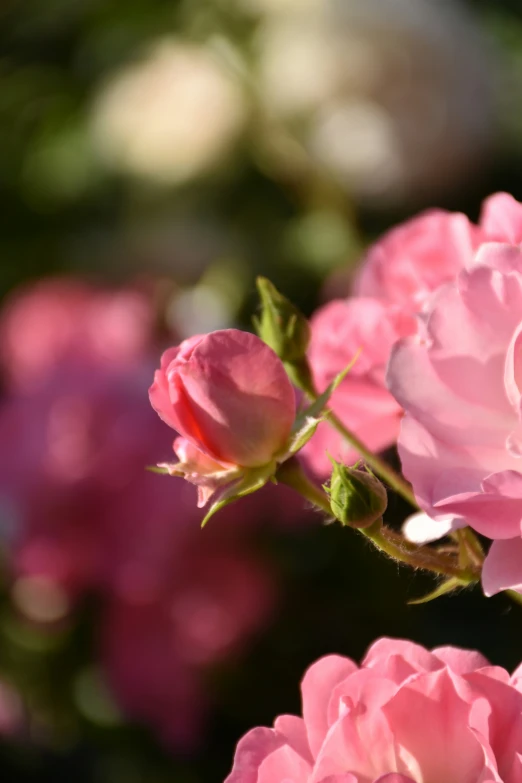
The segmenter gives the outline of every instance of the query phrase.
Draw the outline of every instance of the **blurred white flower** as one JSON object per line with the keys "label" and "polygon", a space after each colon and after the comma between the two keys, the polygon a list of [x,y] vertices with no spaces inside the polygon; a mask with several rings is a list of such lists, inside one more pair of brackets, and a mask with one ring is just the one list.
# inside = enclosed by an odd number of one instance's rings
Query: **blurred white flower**
{"label": "blurred white flower", "polygon": [[283,13],[287,11],[299,10],[300,11],[320,6],[326,0],[236,0],[237,4],[245,10],[260,14],[264,14]]}
{"label": "blurred white flower", "polygon": [[393,118],[378,103],[355,99],[349,103],[333,104],[317,115],[315,126],[310,136],[310,150],[328,167],[337,171],[338,178],[349,187],[355,184],[360,197],[371,197],[389,191],[401,180],[408,176],[407,161],[403,161]]}
{"label": "blurred white flower", "polygon": [[338,77],[339,63],[338,53],[332,45],[332,37],[330,31],[322,24],[318,25],[315,13],[304,14],[301,12],[294,15],[268,20],[263,27],[260,36],[260,81],[261,95],[267,109],[280,116],[290,119],[295,115],[312,111],[334,92]]}
{"label": "blurred white flower", "polygon": [[204,46],[164,39],[157,42],[145,60],[128,66],[114,76],[98,95],[93,108],[92,131],[94,142],[100,156],[110,166],[140,176],[165,183],[179,183],[196,176],[215,164],[228,152],[242,130],[246,117],[246,106],[242,90],[233,74],[211,50]]}
{"label": "blurred white flower", "polygon": [[[283,127],[288,136],[300,141],[310,158],[329,172],[358,199],[386,204],[402,200],[431,197],[462,181],[481,163],[490,145],[494,127],[491,54],[472,17],[457,0],[327,0],[299,5],[287,0],[255,0],[266,8],[258,36],[258,81],[261,103],[278,134]],[[284,6],[284,12],[270,13],[272,6]],[[286,155],[281,143],[281,157]]]}

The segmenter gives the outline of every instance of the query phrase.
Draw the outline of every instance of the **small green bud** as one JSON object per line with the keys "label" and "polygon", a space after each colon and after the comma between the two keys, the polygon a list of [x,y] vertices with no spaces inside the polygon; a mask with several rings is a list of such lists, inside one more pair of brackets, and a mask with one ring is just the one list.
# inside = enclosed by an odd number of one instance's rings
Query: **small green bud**
{"label": "small green bud", "polygon": [[309,323],[303,314],[285,297],[281,294],[269,280],[263,277],[257,277],[257,286],[261,299],[262,309],[260,317],[255,324],[262,340],[272,348],[282,361],[291,365],[298,364],[305,359],[311,335]]}
{"label": "small green bud", "polygon": [[381,518],[387,506],[387,492],[382,483],[371,473],[366,470],[355,467],[348,467],[332,460],[333,470],[330,482],[330,486],[326,488],[329,494],[332,513],[342,524],[356,528],[366,528]]}

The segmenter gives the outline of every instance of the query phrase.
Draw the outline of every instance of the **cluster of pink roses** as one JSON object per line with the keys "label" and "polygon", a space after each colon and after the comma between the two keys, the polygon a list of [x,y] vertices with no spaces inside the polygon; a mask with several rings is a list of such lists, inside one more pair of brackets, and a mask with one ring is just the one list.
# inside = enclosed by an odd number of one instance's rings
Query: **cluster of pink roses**
{"label": "cluster of pink roses", "polygon": [[[411,483],[422,513],[411,518],[406,529],[411,539],[419,543],[434,540],[466,525],[493,540],[483,571],[483,586],[488,595],[509,588],[522,591],[522,473],[519,468],[522,451],[521,399],[522,387],[521,332],[522,324],[522,205],[506,194],[496,194],[485,203],[478,227],[462,215],[435,210],[424,214],[391,231],[369,251],[356,280],[356,296],[329,303],[313,316],[308,358],[317,390],[322,391],[360,350],[357,360],[330,400],[332,409],[367,448],[378,451],[398,441],[405,476]],[[149,394],[153,406],[164,420],[181,434],[173,446],[180,462],[165,468],[197,484],[201,506],[221,487],[253,478],[272,475],[286,447],[296,411],[293,391],[279,358],[254,335],[232,330],[192,338],[166,353]],[[301,453],[321,478],[328,476],[331,456],[351,464],[357,459],[357,451],[324,421]]]}
{"label": "cluster of pink roses", "polygon": [[[522,319],[522,205],[507,194],[499,193],[486,200],[478,226],[463,216],[434,209],[392,230],[370,249],[357,276],[354,297],[325,305],[313,318],[310,358],[318,385],[324,383],[343,367],[347,354],[362,346],[361,358],[333,396],[331,405],[371,449],[379,450],[398,442],[404,476],[410,481],[422,512],[411,519],[406,529],[410,539],[420,543],[433,540],[466,525],[493,540],[482,573],[483,588],[488,596],[505,589],[522,590],[522,531],[521,410],[522,372],[519,366]],[[304,450],[312,467],[322,474],[326,466],[325,451],[351,461],[355,456],[325,424]]]}
{"label": "cluster of pink roses", "polygon": [[[487,596],[506,589],[522,591],[522,205],[506,194],[496,194],[485,203],[479,225],[473,225],[464,215],[432,210],[395,229],[370,249],[358,274],[353,297],[329,303],[311,318],[311,339],[306,358],[285,349],[285,340],[295,333],[295,313],[279,297],[269,304],[267,342],[274,336],[290,375],[312,400],[330,384],[330,411],[299,446],[307,463],[322,478],[331,473],[331,456],[346,464],[397,443],[404,474],[411,484],[420,510],[405,525],[405,535],[419,546],[468,527],[493,541],[484,560],[477,538],[455,536],[456,541],[474,541],[473,555],[482,567],[482,584]],[[445,647],[431,653],[410,643],[381,640],[372,647],[360,670],[350,661],[333,655],[313,665],[303,680],[303,719],[282,715],[272,729],[254,729],[240,742],[229,783],[398,783],[444,780],[516,783],[522,779],[522,697],[520,670],[513,675],[489,665],[479,654]],[[165,469],[198,485],[201,506],[216,492],[235,499],[268,479],[285,476],[278,467],[294,452],[289,446],[296,409],[294,396],[280,358],[257,337],[231,330],[193,338],[165,354],[150,391],[152,406],[181,436],[173,444],[179,461]],[[368,536],[386,552],[415,566],[416,547],[403,548],[377,518]],[[336,466],[328,492],[340,485],[336,505],[352,502],[362,484]],[[425,549],[425,568],[458,577],[450,561],[432,560],[444,550]],[[301,493],[325,510],[329,503],[308,487]],[[358,356],[344,380],[339,373]]]}

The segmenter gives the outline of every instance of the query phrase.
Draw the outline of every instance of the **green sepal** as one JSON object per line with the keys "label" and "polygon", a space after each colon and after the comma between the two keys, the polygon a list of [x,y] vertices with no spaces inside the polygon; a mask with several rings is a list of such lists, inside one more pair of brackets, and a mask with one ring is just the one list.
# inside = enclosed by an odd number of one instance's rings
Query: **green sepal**
{"label": "green sepal", "polygon": [[308,407],[299,413],[294,424],[292,435],[289,443],[283,455],[278,457],[279,461],[282,461],[297,453],[313,436],[319,424],[327,418],[321,415],[332,394],[346,376],[353,366],[358,357],[360,352],[357,353],[348,366],[340,372],[323,393]]}
{"label": "green sepal", "polygon": [[164,467],[160,467],[159,465],[149,465],[151,466],[146,466],[145,469],[149,472],[156,474],[163,475],[170,475],[170,474],[168,469]]}
{"label": "green sepal", "polygon": [[315,433],[317,427],[322,420],[309,417],[304,418],[300,416],[296,420],[291,436],[284,450],[276,456],[277,462],[282,463],[294,455],[308,443]]}
{"label": "green sepal", "polygon": [[328,403],[333,393],[343,381],[353,367],[361,352],[362,348],[359,348],[355,355],[348,365],[337,375],[329,385],[314,401],[308,408],[301,413],[301,417],[310,418],[308,417],[317,418],[321,415]]}
{"label": "green sepal", "polygon": [[276,462],[274,461],[258,468],[247,469],[240,478],[223,491],[219,498],[212,503],[209,510],[202,521],[201,525],[202,529],[213,515],[231,503],[262,488],[274,475],[276,468]]}
{"label": "green sepal", "polygon": [[274,285],[265,277],[257,277],[256,284],[261,300],[261,315],[254,318],[254,324],[258,334],[275,352],[283,362],[292,364],[301,362],[305,358],[311,335],[311,330],[307,319],[289,299],[280,293]]}
{"label": "green sepal", "polygon": [[408,605],[419,605],[431,602],[442,596],[450,593],[460,588],[469,586],[469,583],[464,582],[457,577],[451,577],[443,582],[432,591],[426,595],[418,599],[412,600],[408,602]]}

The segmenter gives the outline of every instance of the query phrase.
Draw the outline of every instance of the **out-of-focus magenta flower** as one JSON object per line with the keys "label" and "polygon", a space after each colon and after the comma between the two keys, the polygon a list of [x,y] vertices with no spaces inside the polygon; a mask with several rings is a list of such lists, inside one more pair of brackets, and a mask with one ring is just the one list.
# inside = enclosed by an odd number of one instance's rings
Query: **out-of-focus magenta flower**
{"label": "out-of-focus magenta flower", "polygon": [[19,694],[9,683],[4,680],[0,680],[0,736],[14,736],[21,732],[24,724],[24,710],[22,700]]}
{"label": "out-of-focus magenta flower", "polygon": [[244,546],[221,540],[209,530],[208,536],[194,527],[194,534],[174,557],[175,564],[154,600],[135,602],[116,600],[110,604],[105,620],[102,645],[107,676],[118,701],[129,715],[154,727],[167,745],[174,745],[188,750],[194,744],[201,729],[204,708],[209,699],[203,685],[201,669],[240,652],[249,636],[260,628],[271,610],[274,596],[273,585],[266,571]]}
{"label": "out-of-focus magenta flower", "polygon": [[[311,319],[312,335],[309,351],[309,357],[317,390],[322,392],[343,368],[357,356],[355,363],[346,377],[331,397],[330,406],[348,427],[354,430],[367,446],[378,451],[392,444],[397,438],[402,410],[385,386],[384,379],[386,365],[393,344],[400,338],[415,332],[416,326],[414,318],[376,299],[362,297],[334,301],[319,309]],[[302,451],[305,460],[314,472],[323,477],[332,472],[328,454],[345,463],[352,463],[358,458],[357,454],[328,423],[322,423],[314,436]]]}
{"label": "out-of-focus magenta flower", "polygon": [[75,279],[58,278],[40,282],[15,294],[8,302],[0,316],[0,357],[11,386],[20,389],[34,390],[35,386],[45,381],[50,371],[64,360],[69,368],[73,362],[82,365],[91,360],[97,365],[105,363],[111,367],[123,366],[134,360],[141,360],[150,343],[153,319],[150,298],[143,290],[129,288],[116,290],[94,289]]}
{"label": "out-of-focus magenta flower", "polygon": [[[209,698],[200,682],[207,668],[243,646],[251,634],[261,628],[269,616],[274,589],[272,577],[250,553],[249,536],[258,523],[271,516],[282,495],[266,492],[224,511],[220,526],[202,536],[198,523],[200,516],[192,501],[192,488],[181,479],[163,480],[145,470],[146,466],[171,452],[172,436],[147,403],[147,390],[153,366],[149,357],[157,352],[148,332],[139,339],[113,342],[111,359],[89,342],[88,335],[96,331],[87,314],[104,323],[103,302],[112,310],[115,299],[125,300],[125,292],[106,295],[92,291],[97,308],[87,304],[88,288],[82,287],[83,305],[64,294],[68,287],[62,280],[53,294],[50,283],[43,309],[39,295],[18,298],[8,312],[25,312],[27,358],[36,344],[46,360],[35,372],[39,383],[29,384],[28,365],[14,360],[8,366],[10,377],[17,379],[0,406],[0,493],[3,538],[12,556],[14,601],[30,620],[47,623],[62,619],[72,603],[90,592],[98,595],[105,624],[104,660],[119,701],[136,719],[148,723],[175,747],[196,743]],[[41,323],[54,312],[49,302],[56,302],[58,314],[71,324],[69,341],[61,342],[60,332]],[[295,518],[297,507],[290,502],[283,513]],[[75,308],[82,317],[74,324]],[[151,323],[151,313],[140,324]],[[124,346],[118,355],[116,343]],[[242,524],[244,514],[251,524]]]}
{"label": "out-of-focus magenta flower", "polygon": [[200,487],[200,506],[220,486],[229,483],[245,469],[261,467],[272,463],[288,441],[296,413],[295,394],[281,361],[267,345],[255,335],[232,328],[193,337],[164,353],[149,393],[152,406],[166,423],[178,431],[182,437],[175,442],[175,451],[181,462],[174,469]]}
{"label": "out-of-focus magenta flower", "polygon": [[[144,470],[158,455],[170,453],[170,439],[147,403],[146,392],[151,369],[153,311],[151,300],[129,288],[107,292],[70,279],[37,284],[34,288],[14,295],[2,316],[4,342],[1,346],[8,376],[17,381],[0,408],[0,435],[4,448],[0,449],[0,489],[5,521],[11,521],[11,547],[19,576],[42,578],[63,588],[70,596],[107,588],[120,571],[140,573],[153,551],[164,549],[174,519],[179,531],[197,518],[180,483],[177,491]],[[137,544],[136,531],[146,530]]]}
{"label": "out-of-focus magenta flower", "polygon": [[417,538],[434,539],[466,524],[494,540],[483,569],[483,585],[488,595],[507,588],[522,590],[522,473],[520,460],[522,453],[521,405],[522,397],[522,248],[492,242],[483,246],[470,270],[461,272],[456,281],[439,292],[426,313],[426,331],[422,338],[410,338],[400,343],[393,352],[388,375],[389,388],[406,411],[399,440],[399,448],[404,474],[411,483],[421,508],[428,516],[416,519]]}
{"label": "out-of-focus magenta flower", "polygon": [[[43,577],[60,586],[72,597],[85,591],[105,587],[118,568],[115,560],[118,555],[126,562],[132,552],[119,550],[134,528],[147,529],[143,547],[161,546],[158,537],[167,525],[172,525],[180,513],[178,494],[144,469],[161,453],[169,453],[169,439],[147,404],[146,395],[149,365],[114,372],[103,366],[80,368],[75,364],[52,373],[34,394],[19,394],[7,399],[0,408],[0,436],[4,447],[0,449],[0,501],[3,506],[3,519],[12,521],[11,548],[19,576]],[[195,523],[197,517],[186,502],[182,506],[183,521]],[[134,555],[140,559],[139,549]]]}
{"label": "out-of-focus magenta flower", "polygon": [[436,648],[431,652],[411,642],[384,638],[377,641],[369,650],[360,668],[350,659],[335,655],[322,658],[310,667],[302,682],[303,717],[284,715],[277,718],[273,728],[254,728],[238,744],[233,769],[226,783],[384,783],[413,783],[457,780],[461,783],[484,781],[516,783],[522,774],[522,694],[517,688],[517,672],[511,679],[504,669],[492,666],[478,653],[451,647]]}

